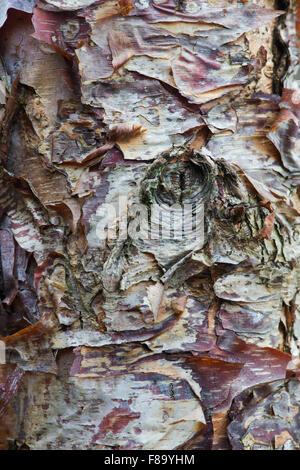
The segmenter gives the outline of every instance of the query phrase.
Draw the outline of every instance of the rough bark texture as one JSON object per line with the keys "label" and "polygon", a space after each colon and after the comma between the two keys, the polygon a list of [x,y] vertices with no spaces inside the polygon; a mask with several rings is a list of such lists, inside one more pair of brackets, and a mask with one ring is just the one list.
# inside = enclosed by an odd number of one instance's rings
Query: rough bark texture
{"label": "rough bark texture", "polygon": [[[291,0],[122,0],[5,0],[0,3],[0,95],[1,155],[0,220],[1,271],[0,334],[6,348],[6,364],[0,365],[0,449],[300,449],[299,403],[300,399],[299,187],[300,183],[299,142],[300,97],[297,91],[297,4]],[[138,211],[139,203],[148,208],[157,205],[165,221],[171,215],[180,222],[182,204],[192,205],[193,217],[204,217],[203,231],[196,236],[147,237],[148,212]],[[108,225],[106,239],[100,239],[100,228]],[[125,228],[134,222],[135,235]],[[116,206],[110,214],[103,209]]]}

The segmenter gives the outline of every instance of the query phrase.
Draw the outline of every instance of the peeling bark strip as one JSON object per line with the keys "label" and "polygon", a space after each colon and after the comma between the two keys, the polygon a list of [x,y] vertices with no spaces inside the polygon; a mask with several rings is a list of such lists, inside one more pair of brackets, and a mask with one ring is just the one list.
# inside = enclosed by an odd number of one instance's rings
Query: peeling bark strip
{"label": "peeling bark strip", "polygon": [[162,0],[3,0],[0,7],[0,339],[5,348],[5,364],[0,365],[0,449],[215,449],[300,449],[299,400],[300,304],[299,283],[300,231],[300,184],[299,145],[300,96],[295,79],[299,63],[299,9],[296,1]]}

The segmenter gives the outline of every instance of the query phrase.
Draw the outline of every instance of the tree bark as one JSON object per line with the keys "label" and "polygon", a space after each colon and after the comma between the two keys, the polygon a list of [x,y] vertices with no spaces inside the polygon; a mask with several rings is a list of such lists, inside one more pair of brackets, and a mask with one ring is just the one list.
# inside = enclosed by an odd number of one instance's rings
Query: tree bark
{"label": "tree bark", "polygon": [[1,164],[0,211],[0,353],[5,351],[0,368],[0,449],[77,449],[122,450],[195,449],[284,450],[300,448],[299,401],[300,397],[299,360],[300,337],[299,250],[300,181],[299,144],[300,96],[297,89],[298,51],[296,0],[99,0],[5,0],[0,10],[0,150]]}

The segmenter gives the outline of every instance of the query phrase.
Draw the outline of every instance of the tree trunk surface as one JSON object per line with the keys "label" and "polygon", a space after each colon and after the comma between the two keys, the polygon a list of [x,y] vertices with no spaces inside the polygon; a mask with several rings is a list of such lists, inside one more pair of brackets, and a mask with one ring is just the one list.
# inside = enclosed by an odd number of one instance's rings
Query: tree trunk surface
{"label": "tree trunk surface", "polygon": [[192,450],[196,449],[279,450],[300,449],[300,295],[299,291],[300,223],[300,95],[297,88],[299,26],[296,0],[3,0],[0,5],[0,211],[0,449]]}

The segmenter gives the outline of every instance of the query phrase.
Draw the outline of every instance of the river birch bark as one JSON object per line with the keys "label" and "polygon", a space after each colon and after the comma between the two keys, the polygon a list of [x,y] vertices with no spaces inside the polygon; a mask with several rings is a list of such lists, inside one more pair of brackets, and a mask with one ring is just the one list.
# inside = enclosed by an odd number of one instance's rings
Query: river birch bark
{"label": "river birch bark", "polygon": [[299,141],[300,98],[297,81],[298,64],[297,1],[289,0],[5,0],[0,3],[0,179],[0,352],[0,449],[78,449],[119,450],[198,449],[283,450],[300,448],[299,402],[300,398],[299,354],[300,342],[299,245],[300,186]]}

